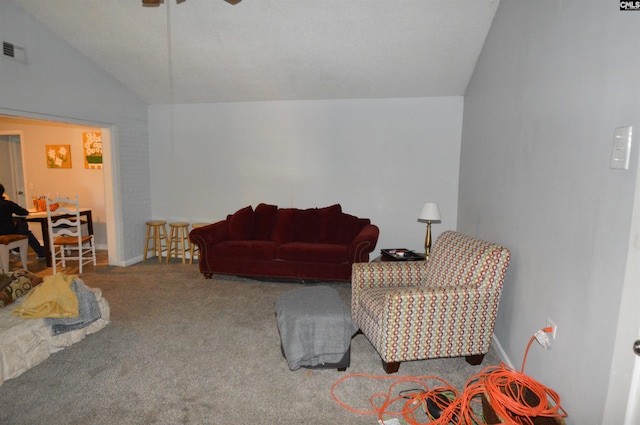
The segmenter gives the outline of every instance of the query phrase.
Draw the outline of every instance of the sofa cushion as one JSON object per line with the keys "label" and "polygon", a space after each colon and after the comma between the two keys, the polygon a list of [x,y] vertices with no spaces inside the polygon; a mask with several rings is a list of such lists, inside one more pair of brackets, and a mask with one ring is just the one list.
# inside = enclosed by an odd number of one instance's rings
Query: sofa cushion
{"label": "sofa cushion", "polygon": [[333,243],[339,240],[340,228],[340,222],[342,214],[341,204],[336,204],[334,205],[318,209],[319,214],[320,228],[319,239],[317,240],[321,243]]}
{"label": "sofa cushion", "polygon": [[231,240],[219,243],[210,247],[211,256],[222,258],[235,258],[249,261],[253,260],[268,261],[276,259],[276,254],[279,243],[273,241],[239,240]]}
{"label": "sofa cushion", "polygon": [[344,213],[342,215],[342,233],[340,242],[348,244],[352,242],[359,233],[362,227],[362,223],[361,219],[355,216]]}
{"label": "sofa cushion", "polygon": [[227,219],[228,223],[228,235],[230,240],[248,240],[252,237],[254,229],[254,212],[251,206],[244,207],[236,212]]}
{"label": "sofa cushion", "polygon": [[343,244],[350,244],[360,231],[362,226],[359,218],[345,213],[341,213],[339,218],[335,221],[335,226],[332,230],[329,225],[326,229],[326,243]]}
{"label": "sofa cushion", "polygon": [[278,206],[262,203],[255,207],[254,216],[254,222],[253,239],[258,240],[268,240],[270,239],[274,224],[276,220],[278,208]]}
{"label": "sofa cushion", "polygon": [[349,258],[347,245],[313,243],[303,242],[293,242],[280,245],[277,250],[277,259],[287,261],[310,262],[323,263],[321,262],[332,263],[348,262]]}
{"label": "sofa cushion", "polygon": [[359,218],[352,215],[341,212],[340,204],[325,208],[321,213],[321,221],[320,242],[336,244],[349,244],[358,234],[362,228],[362,224]]}
{"label": "sofa cushion", "polygon": [[299,242],[318,242],[320,231],[320,211],[316,208],[307,209],[298,211],[295,218],[295,228],[294,241]]}
{"label": "sofa cushion", "polygon": [[294,240],[296,228],[296,217],[299,211],[299,210],[292,208],[280,208],[277,212],[277,216],[271,235],[271,240],[282,243],[290,242]]}

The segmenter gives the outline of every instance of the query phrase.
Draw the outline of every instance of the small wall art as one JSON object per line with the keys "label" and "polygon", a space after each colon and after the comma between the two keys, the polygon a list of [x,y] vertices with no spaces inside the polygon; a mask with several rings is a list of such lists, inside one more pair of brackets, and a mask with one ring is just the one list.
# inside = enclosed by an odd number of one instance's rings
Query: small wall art
{"label": "small wall art", "polygon": [[84,158],[85,168],[90,169],[102,169],[102,164],[103,160],[102,155],[102,143],[101,132],[87,132],[83,134],[83,140]]}
{"label": "small wall art", "polygon": [[70,145],[46,145],[46,150],[47,168],[72,168],[71,155]]}

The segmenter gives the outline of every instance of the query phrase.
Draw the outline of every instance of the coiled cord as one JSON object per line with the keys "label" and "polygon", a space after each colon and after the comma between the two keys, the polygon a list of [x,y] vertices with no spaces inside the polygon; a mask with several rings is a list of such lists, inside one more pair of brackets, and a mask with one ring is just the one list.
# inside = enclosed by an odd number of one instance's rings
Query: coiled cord
{"label": "coiled cord", "polygon": [[[381,425],[385,415],[401,416],[411,425],[446,425],[450,424],[473,425],[485,423],[484,419],[475,412],[480,409],[483,396],[487,398],[496,415],[507,425],[533,425],[532,418],[540,416],[547,417],[566,417],[567,415],[560,403],[560,396],[554,391],[523,373],[528,351],[535,336],[530,340],[526,350],[520,372],[502,363],[498,366],[488,366],[467,381],[463,392],[459,392],[445,380],[436,376],[377,376],[362,374],[352,374],[346,375],[334,383],[331,389],[331,394],[334,400],[345,409],[361,414],[376,414]],[[359,410],[347,405],[336,396],[336,388],[348,379],[363,378],[379,380],[393,380],[386,393],[376,393],[368,399],[373,410]],[[417,409],[423,409],[429,418],[428,422],[418,422],[415,413]],[[430,416],[428,407],[429,401],[441,412],[439,417]],[[412,390],[396,391],[397,386],[409,383],[417,387]],[[401,399],[406,399],[400,410],[393,410]],[[439,385],[430,388],[428,383],[435,380]]]}

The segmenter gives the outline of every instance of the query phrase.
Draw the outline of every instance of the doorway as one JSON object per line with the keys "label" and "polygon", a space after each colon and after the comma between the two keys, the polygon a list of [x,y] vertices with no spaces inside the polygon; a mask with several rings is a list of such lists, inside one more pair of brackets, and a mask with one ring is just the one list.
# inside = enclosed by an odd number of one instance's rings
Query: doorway
{"label": "doorway", "polygon": [[26,202],[21,145],[21,138],[20,134],[5,134],[0,131],[0,182],[5,186],[5,195],[13,201],[24,208],[29,208]]}
{"label": "doorway", "polygon": [[[0,142],[0,166],[4,174],[0,178],[9,182],[10,175],[15,175],[16,187],[6,190],[13,200],[28,209],[33,208],[31,198],[39,196],[72,196],[78,193],[82,202],[92,209],[97,249],[107,251],[109,265],[125,265],[121,248],[121,242],[117,232],[117,221],[114,180],[113,172],[114,168],[112,152],[112,128],[101,123],[87,122],[73,120],[51,121],[49,117],[30,116],[22,117],[4,114],[0,116],[0,135],[3,136]],[[103,163],[101,170],[90,164],[84,164],[83,132],[102,132]],[[48,169],[45,144],[71,144],[72,151],[72,169],[56,170]],[[33,233],[42,241],[40,226],[30,226]],[[13,193],[24,198],[19,201]],[[64,134],[68,129],[69,135]],[[80,176],[73,175],[80,172]]]}

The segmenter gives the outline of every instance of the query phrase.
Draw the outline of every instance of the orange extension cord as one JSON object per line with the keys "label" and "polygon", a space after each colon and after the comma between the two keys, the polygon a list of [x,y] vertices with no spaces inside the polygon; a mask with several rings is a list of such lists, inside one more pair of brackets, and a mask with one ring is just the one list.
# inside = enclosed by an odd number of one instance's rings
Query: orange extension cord
{"label": "orange extension cord", "polygon": [[[481,403],[481,394],[486,395],[491,402],[491,406],[498,417],[507,425],[533,425],[532,417],[540,416],[549,417],[567,417],[566,411],[561,407],[559,394],[523,373],[529,348],[535,338],[535,334],[529,342],[525,352],[521,373],[502,363],[498,366],[489,366],[468,380],[462,393],[458,392],[455,388],[442,378],[435,376],[377,376],[362,374],[349,374],[336,381],[331,389],[331,395],[338,404],[347,410],[360,414],[376,414],[381,424],[385,415],[401,416],[411,425],[446,425],[450,424],[473,425],[485,423],[475,412]],[[341,401],[336,395],[336,389],[347,380],[358,379],[393,380],[386,393],[374,393],[369,400],[372,410],[362,410],[354,408]],[[418,408],[427,412],[427,400],[432,401],[442,412],[439,418],[431,418],[426,422],[418,422],[414,413]],[[399,385],[409,383],[417,387],[409,397],[399,392],[397,397],[393,395]],[[445,403],[439,396],[444,394],[450,399]],[[430,388],[428,383],[435,380],[438,385]],[[401,400],[406,400],[400,407]]]}

